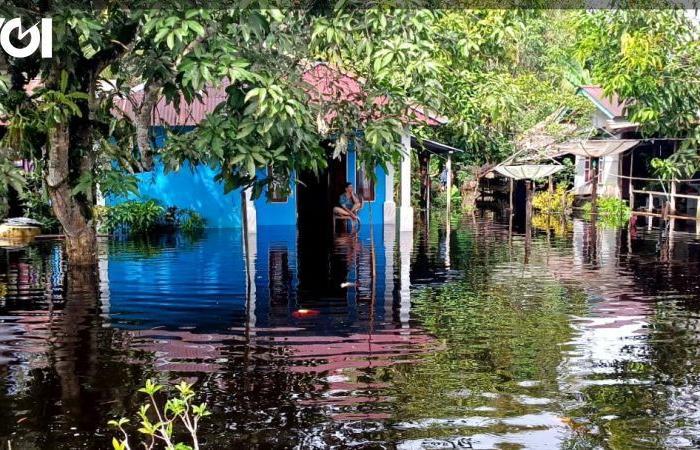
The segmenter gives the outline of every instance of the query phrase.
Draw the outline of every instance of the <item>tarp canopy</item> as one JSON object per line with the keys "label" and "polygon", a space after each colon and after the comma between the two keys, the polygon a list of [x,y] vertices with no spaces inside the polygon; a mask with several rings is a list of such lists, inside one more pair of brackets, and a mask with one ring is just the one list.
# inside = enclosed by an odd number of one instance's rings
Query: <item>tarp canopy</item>
{"label": "tarp canopy", "polygon": [[558,155],[568,154],[572,154],[585,157],[597,158],[619,154],[629,150],[641,142],[639,140],[621,139],[609,139],[605,140],[597,140],[571,141],[555,145]]}
{"label": "tarp canopy", "polygon": [[527,179],[532,179],[530,180],[545,178],[563,169],[564,165],[552,164],[523,164],[519,165],[499,165],[494,169],[504,176],[518,180]]}
{"label": "tarp canopy", "polygon": [[453,147],[436,141],[425,139],[420,139],[420,140],[413,136],[411,136],[411,142],[412,148],[419,149],[424,149],[429,151],[435,154],[460,153],[464,151],[464,150]]}

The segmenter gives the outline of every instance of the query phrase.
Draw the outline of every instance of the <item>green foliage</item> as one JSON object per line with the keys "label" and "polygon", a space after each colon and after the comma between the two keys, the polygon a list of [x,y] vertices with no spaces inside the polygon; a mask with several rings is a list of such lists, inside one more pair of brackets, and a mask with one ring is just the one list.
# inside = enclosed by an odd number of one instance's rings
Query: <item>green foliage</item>
{"label": "green foliage", "polygon": [[76,195],[80,194],[87,195],[92,195],[92,188],[98,185],[103,196],[120,197],[126,197],[130,194],[138,194],[138,180],[135,175],[127,173],[121,170],[100,170],[95,174],[91,172],[84,172],[77,181],[77,183],[72,190],[72,195]]}
{"label": "green foliage", "polygon": [[11,188],[20,193],[24,191],[26,182],[22,171],[14,166],[11,161],[5,160],[7,161],[0,161],[0,196],[7,195],[8,189]]}
{"label": "green foliage", "polygon": [[42,230],[46,233],[55,233],[60,231],[60,225],[53,212],[49,203],[49,197],[42,178],[40,169],[25,174],[26,184],[26,188],[20,193],[19,198],[23,207],[23,215],[38,221],[42,224]]}
{"label": "green foliage", "polygon": [[148,200],[146,201],[127,201],[114,206],[108,207],[99,216],[107,232],[114,232],[123,231],[132,234],[144,234],[154,231],[158,225],[162,223],[166,209],[155,200]]}
{"label": "green foliage", "polygon": [[158,230],[171,231],[177,229],[187,234],[194,235],[203,231],[206,227],[206,220],[197,212],[189,209],[172,206],[166,208],[153,199],[143,201],[131,200],[112,206],[95,208],[96,219],[100,222],[105,232],[114,233],[122,233],[142,236]]}
{"label": "green foliage", "polygon": [[[596,202],[598,219],[603,226],[610,228],[619,228],[624,226],[628,223],[632,213],[631,209],[625,200],[619,199],[615,197],[598,197]],[[592,209],[591,201],[583,205],[583,211],[585,215],[590,216]]]}
{"label": "green foliage", "polygon": [[674,179],[691,178],[700,168],[700,157],[696,149],[686,149],[676,152],[668,158],[654,158],[649,162],[655,174],[663,181],[669,181]]}
{"label": "green foliage", "polygon": [[553,179],[557,185],[562,185],[566,187],[570,187],[573,186],[576,170],[575,159],[571,157],[567,157],[562,160],[562,164],[564,168],[553,175]]}
{"label": "green foliage", "polygon": [[0,161],[0,219],[4,218],[7,213],[7,198],[9,193],[9,189],[12,188],[20,194],[24,192],[25,184],[25,180],[22,172],[9,161]]}
{"label": "green foliage", "polygon": [[594,81],[602,86],[608,95],[617,94],[621,100],[626,102],[629,120],[641,124],[644,134],[653,135],[688,137],[692,140],[683,144],[693,148],[700,135],[697,125],[697,112],[700,101],[700,86],[697,82],[700,64],[700,42],[697,37],[697,27],[685,13],[683,9],[630,9],[590,10],[578,12],[574,23],[576,34],[574,51],[580,62],[590,70]]}
{"label": "green foliage", "polygon": [[188,209],[180,209],[178,212],[178,222],[180,230],[188,234],[198,234],[206,228],[206,220],[198,212]]}
{"label": "green foliage", "polygon": [[[158,402],[157,397],[167,388],[149,379],[139,391],[147,396],[147,401],[140,406],[138,413],[138,432],[141,436],[139,447],[147,449],[162,448],[169,450],[186,450],[199,449],[199,443],[197,434],[200,420],[211,414],[205,403],[198,404],[194,402],[195,393],[190,384],[183,381],[175,386],[176,393],[169,395],[162,406]],[[130,435],[125,427],[130,423],[129,418],[121,418],[108,421],[109,425],[119,430],[121,436],[112,438],[113,450],[128,450],[132,448],[130,442]],[[176,427],[184,427],[188,435],[187,439],[191,444],[180,439],[176,434]]]}
{"label": "green foliage", "polygon": [[534,209],[550,214],[557,214],[564,215],[570,213],[572,209],[574,197],[573,193],[569,192],[566,187],[559,184],[554,192],[544,191],[537,192],[533,197],[532,204]]}
{"label": "green foliage", "polygon": [[[446,191],[444,190],[435,195],[431,193],[431,206],[437,208],[445,208],[447,204],[447,200],[448,196]],[[461,200],[460,192],[458,187],[453,185],[449,196],[451,203],[450,202],[451,207],[458,207]]]}

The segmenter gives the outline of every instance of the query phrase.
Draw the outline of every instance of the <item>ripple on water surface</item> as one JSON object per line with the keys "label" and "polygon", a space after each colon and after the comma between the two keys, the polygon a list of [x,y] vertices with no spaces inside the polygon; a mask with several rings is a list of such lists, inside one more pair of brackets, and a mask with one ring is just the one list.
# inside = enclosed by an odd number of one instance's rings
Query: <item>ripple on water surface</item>
{"label": "ripple on water surface", "polygon": [[581,221],[534,235],[530,241],[487,215],[452,221],[449,234],[440,219],[411,236],[381,228],[363,227],[359,236],[343,235],[327,240],[297,235],[296,230],[279,227],[260,231],[247,260],[240,231],[211,231],[200,237],[169,236],[143,241],[102,242],[98,277],[68,276],[58,243],[43,243],[23,251],[0,252],[0,441],[11,440],[14,448],[106,448],[112,434],[105,426],[110,418],[135,412],[140,398],[133,393],[146,378],[192,380],[213,411],[201,432],[208,448],[268,447],[330,448],[594,448],[599,447],[694,448],[700,445],[700,410],[698,406],[698,242],[692,235],[675,234],[671,247],[660,250],[656,231],[595,230]]}

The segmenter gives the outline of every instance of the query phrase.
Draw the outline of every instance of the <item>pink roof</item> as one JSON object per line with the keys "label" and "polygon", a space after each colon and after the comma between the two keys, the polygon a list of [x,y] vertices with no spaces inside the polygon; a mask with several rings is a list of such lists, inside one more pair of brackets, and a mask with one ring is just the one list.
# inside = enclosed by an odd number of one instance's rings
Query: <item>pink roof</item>
{"label": "pink roof", "polygon": [[[333,102],[334,100],[349,101],[359,106],[363,105],[368,96],[358,79],[334,69],[326,64],[321,63],[314,66],[302,74],[302,80],[308,85],[307,92],[311,100],[319,102]],[[207,88],[202,97],[201,101],[197,100],[188,105],[182,98],[179,112],[173,105],[166,102],[165,98],[161,98],[152,114],[152,125],[185,126],[193,126],[199,123],[221,103],[226,100],[227,95],[225,91],[227,83],[220,86]],[[431,126],[435,126],[446,123],[446,119],[427,113],[419,107],[411,107],[405,117],[406,121],[423,123]],[[115,99],[118,115],[120,110],[125,112],[128,117],[133,117],[133,103],[138,105],[142,100],[144,91],[136,91],[130,95],[131,100],[125,98]],[[388,96],[381,96],[373,99],[374,104],[379,105],[386,104],[389,100]],[[335,112],[331,111],[326,115],[327,121],[335,116]]]}
{"label": "pink roof", "polygon": [[596,102],[615,117],[623,117],[626,115],[625,110],[627,106],[625,102],[621,102],[616,93],[611,96],[606,96],[602,87],[590,85],[588,86],[581,86],[579,90],[583,91]]}

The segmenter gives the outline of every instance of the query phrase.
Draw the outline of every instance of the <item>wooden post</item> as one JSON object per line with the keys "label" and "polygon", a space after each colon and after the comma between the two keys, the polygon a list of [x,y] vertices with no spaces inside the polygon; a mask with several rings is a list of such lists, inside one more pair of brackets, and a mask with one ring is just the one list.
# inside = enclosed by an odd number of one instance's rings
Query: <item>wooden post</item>
{"label": "wooden post", "polygon": [[596,220],[597,210],[597,194],[598,182],[599,162],[599,158],[591,158],[591,170],[592,174],[591,181],[592,185],[591,190],[591,215],[592,220]]}
{"label": "wooden post", "polygon": [[525,264],[529,264],[529,259],[531,247],[532,233],[531,223],[532,219],[532,203],[534,187],[534,181],[530,180],[526,180],[526,190],[525,233],[525,255],[524,260]]}
{"label": "wooden post", "polygon": [[548,178],[548,189],[549,193],[553,193],[555,191],[554,186],[553,176],[551,174]]}
{"label": "wooden post", "polygon": [[674,178],[671,182],[670,193],[669,205],[670,207],[670,214],[675,214],[676,212],[676,205],[675,198],[677,191],[677,182]]}
{"label": "wooden post", "polygon": [[448,220],[451,206],[451,198],[452,178],[452,174],[451,153],[453,152],[448,152],[447,160],[446,165],[447,176],[446,185],[447,204],[447,208]]}
{"label": "wooden post", "polygon": [[429,208],[429,194],[430,178],[429,174],[430,154],[427,150],[422,150],[418,153],[420,186],[420,194],[421,206],[426,214]]}
{"label": "wooden post", "polygon": [[509,207],[511,216],[513,215],[514,189],[514,180],[511,176],[511,178],[509,178]]}
{"label": "wooden post", "polygon": [[648,194],[647,207],[647,212],[649,213],[653,213],[653,197],[652,193],[650,193]]}
{"label": "wooden post", "polygon": [[634,153],[635,152],[631,151],[630,156],[630,164],[629,181],[628,185],[629,195],[629,204],[630,208],[634,211],[635,203],[634,198],[633,173],[633,169]]}

